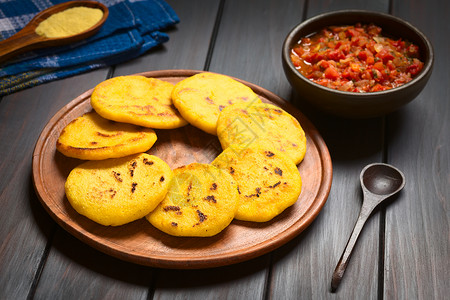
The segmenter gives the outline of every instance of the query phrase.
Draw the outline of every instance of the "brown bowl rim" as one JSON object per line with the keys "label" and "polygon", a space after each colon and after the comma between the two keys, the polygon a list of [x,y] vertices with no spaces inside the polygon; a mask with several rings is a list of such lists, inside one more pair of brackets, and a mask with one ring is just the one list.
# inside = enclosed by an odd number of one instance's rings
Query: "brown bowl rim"
{"label": "brown bowl rim", "polygon": [[[282,58],[293,74],[294,74],[303,81],[327,93],[335,93],[341,96],[360,98],[373,98],[388,94],[396,93],[409,88],[427,77],[432,70],[434,62],[434,52],[432,44],[425,35],[420,30],[410,23],[398,17],[386,13],[364,10],[340,10],[338,11],[326,12],[307,19],[293,27],[289,32],[283,43],[282,50]],[[294,67],[290,58],[290,54],[291,48],[294,43],[298,42],[298,38],[294,41],[299,31],[300,31],[307,26],[328,18],[332,18],[338,16],[344,16],[347,15],[361,16],[361,23],[368,23],[363,21],[363,17],[369,15],[387,19],[407,28],[415,34],[426,46],[423,53],[427,53],[424,63],[424,67],[420,74],[409,82],[398,87],[383,91],[362,93],[342,91],[325,87],[310,80],[303,75]],[[314,32],[308,32],[304,37]],[[331,25],[340,25],[338,24],[328,24]]]}

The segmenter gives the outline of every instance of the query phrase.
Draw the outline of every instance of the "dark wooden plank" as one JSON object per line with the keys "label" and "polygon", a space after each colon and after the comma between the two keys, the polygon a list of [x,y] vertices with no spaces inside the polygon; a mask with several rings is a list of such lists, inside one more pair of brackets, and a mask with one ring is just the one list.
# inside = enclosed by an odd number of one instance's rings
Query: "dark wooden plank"
{"label": "dark wooden plank", "polygon": [[333,11],[342,10],[348,10],[355,9],[362,10],[377,11],[381,12],[388,13],[389,7],[389,0],[370,1],[360,0],[341,0],[337,1],[308,1],[308,18],[319,14]]}
{"label": "dark wooden plank", "polygon": [[[268,263],[266,257],[255,259],[249,262],[215,269],[185,270],[161,270],[158,276],[158,279],[155,286],[154,299],[173,299],[178,297],[183,299],[262,299]],[[190,25],[189,30],[197,28],[197,33],[193,35],[191,31],[184,33],[180,22],[180,34],[174,37],[167,45],[167,51],[180,51],[180,48],[192,46],[194,49],[198,48],[198,41],[195,41],[196,37],[201,36],[200,41],[204,42],[205,37],[210,37],[213,32],[203,33],[198,31],[203,26],[211,30],[212,26],[203,25],[199,27]],[[206,62],[206,54],[208,53],[203,50],[200,51],[198,49],[194,53],[180,53],[181,58],[179,62],[175,60],[176,65],[181,64],[181,68],[203,68]],[[194,12],[204,15],[200,19],[204,18],[207,15],[216,17],[217,10],[209,9],[194,10]],[[231,17],[233,20],[239,16],[236,16],[236,11],[224,11],[224,15],[221,16],[221,21]],[[183,38],[186,33],[190,38],[192,37],[195,40],[192,42],[187,42]],[[173,44],[169,45],[169,43],[181,43],[180,46],[173,49]],[[200,18],[195,14],[190,16],[194,19]],[[173,54],[169,56],[171,59],[179,55]],[[231,37],[223,37],[231,40]],[[203,58],[203,61],[198,58]],[[221,71],[217,72],[225,73]],[[223,24],[220,25],[222,28]]]}
{"label": "dark wooden plank", "polygon": [[[275,253],[272,282],[274,298],[281,296],[288,298],[296,297],[300,295],[319,299],[331,296],[329,290],[332,273],[347,242],[357,218],[361,205],[362,195],[359,183],[359,175],[362,168],[368,163],[381,161],[379,123],[355,122],[345,122],[341,120],[331,119],[341,123],[337,127],[344,133],[339,136],[339,141],[334,140],[328,143],[333,161],[333,183],[329,198],[324,208],[317,218],[307,230],[292,242]],[[354,249],[353,254],[338,293],[344,298],[353,299],[370,296],[376,299],[378,286],[376,273],[378,268],[379,222],[380,211],[376,211],[366,224]],[[365,145],[360,147],[348,146],[355,144],[354,140],[365,141]],[[365,138],[371,130],[375,139]],[[354,284],[359,280],[365,280],[365,285]],[[351,135],[344,132],[352,131]],[[332,136],[329,140],[337,139]]]}
{"label": "dark wooden plank", "polygon": [[[146,298],[149,294],[153,294],[152,283],[154,276],[154,268],[141,267],[134,264],[118,261],[90,248],[70,235],[63,233],[60,228],[55,237],[54,247],[50,253],[40,279],[36,292],[36,296],[43,299],[55,296],[66,299],[92,298],[96,299],[101,298],[109,299]],[[200,1],[168,1],[180,17],[182,23],[169,31],[170,41],[162,46],[137,59],[116,67],[113,76],[132,74],[149,70],[183,68],[188,69],[203,69],[215,20],[220,1]],[[162,273],[167,275],[176,286],[183,283],[186,278],[178,276],[179,270],[163,270]],[[155,295],[164,295],[166,291],[156,286]],[[203,12],[203,7],[212,12],[206,16]],[[197,40],[190,39],[197,36]],[[165,280],[161,280],[162,284],[165,284]],[[191,33],[196,31],[197,35]]]}
{"label": "dark wooden plank", "polygon": [[66,232],[59,229],[55,236],[53,246],[49,255],[38,286],[34,295],[35,299],[136,299],[147,299],[154,278],[152,269],[142,266],[125,262],[114,258],[105,254],[101,253],[71,236]]}
{"label": "dark wooden plank", "polygon": [[243,79],[263,87],[286,99],[290,96],[289,84],[284,75],[281,63],[281,48],[285,37],[292,28],[301,21],[303,5],[303,1],[225,1],[224,14],[218,33],[210,66],[210,70]]}
{"label": "dark wooden plank", "polygon": [[4,97],[0,103],[0,138],[1,142],[0,147],[0,172],[2,180],[0,182],[0,201],[4,214],[0,219],[0,240],[2,241],[0,261],[0,298],[7,298],[22,299],[27,297],[33,284],[33,280],[40,269],[40,265],[44,257],[48,240],[54,230],[54,223],[40,204],[34,192],[31,176],[31,163],[34,146],[40,132],[52,115],[80,91],[90,86],[91,81],[105,76],[105,71],[92,72],[88,79],[82,76],[75,77],[66,81],[59,81],[43,85]]}
{"label": "dark wooden plank", "polygon": [[[383,158],[383,118],[364,120],[347,120],[322,114],[304,103],[300,95],[293,93],[289,100],[299,107],[319,129],[329,148],[333,162],[333,183],[328,201],[319,216],[307,230],[290,243],[275,253],[271,281],[270,295],[275,299],[279,298],[294,299],[302,296],[311,299],[324,299],[334,297],[330,292],[331,276],[350,235],[360,210],[362,196],[359,180],[359,173],[365,165],[372,162],[381,162]],[[344,299],[376,299],[378,295],[378,280],[377,273],[379,261],[379,235],[380,213],[378,209],[367,222],[358,241],[338,293]],[[365,3],[350,1],[309,1],[306,14],[307,18],[326,12],[344,9],[366,9],[388,12],[388,1]],[[355,283],[362,280],[366,283],[359,285]],[[299,17],[304,12],[298,11]]]}
{"label": "dark wooden plank", "polygon": [[[178,272],[170,270],[162,270],[158,278],[157,287],[155,294],[155,299],[172,299],[178,297],[189,299],[260,299],[264,297],[264,289],[268,272],[269,260],[270,256],[264,256],[244,263],[221,268]],[[267,13],[272,10],[267,9],[268,1],[258,3],[237,1],[226,1],[223,11],[209,70],[237,77],[260,85],[264,77],[259,74],[258,68],[262,67],[263,63],[250,63],[245,60],[255,60],[254,53],[255,49],[263,49],[266,44],[265,39],[260,37],[261,32],[266,28]],[[265,51],[264,57],[271,57],[272,51]],[[278,37],[278,46],[281,47],[282,38]],[[256,25],[248,26],[256,21]],[[281,74],[281,68],[277,74]]]}
{"label": "dark wooden plank", "polygon": [[[281,82],[287,87],[283,77],[280,58],[280,51],[283,39],[281,32],[287,32],[297,21],[286,17],[284,14],[293,9],[301,9],[298,4],[286,1],[226,1],[223,9],[223,13],[214,46],[214,50],[208,70],[240,78],[265,87],[272,91],[276,90]],[[165,270],[159,275],[155,299],[172,299],[178,297],[182,297],[186,299],[262,299],[265,295],[265,290],[270,262],[270,255],[266,255],[259,258],[240,264],[214,269],[191,271],[176,272]]]}
{"label": "dark wooden plank", "polygon": [[[172,299],[176,298],[191,299],[262,299],[264,292],[264,287],[268,263],[265,256],[254,260],[236,265],[211,269],[193,270],[160,270],[155,286],[154,299]],[[179,14],[186,13],[185,22],[180,15],[182,21],[173,36],[171,32],[171,40],[166,44],[164,49],[158,49],[151,61],[150,67],[169,68],[189,68],[194,69],[203,68],[207,62],[207,49],[203,43],[212,36],[213,25],[210,18],[217,16],[218,2],[214,2],[215,7],[208,6],[212,1],[202,2],[197,6],[177,9],[177,5],[184,5],[184,3],[169,1]],[[225,11],[220,20],[228,19],[233,20],[240,18],[236,14],[236,10],[231,11]],[[170,61],[164,60],[165,55],[162,51],[171,53],[167,57]],[[186,23],[189,21],[200,20],[200,23]],[[225,39],[232,40],[230,36],[224,36]],[[189,36],[190,41],[186,41],[185,36]],[[118,71],[123,73],[122,66]],[[223,73],[223,71],[213,70]],[[206,23],[205,18],[208,18]]]}
{"label": "dark wooden plank", "polygon": [[126,75],[154,70],[177,69],[184,69],[203,70],[206,62],[209,47],[219,7],[219,0],[211,1],[207,0],[187,1],[176,1],[172,0],[166,2],[173,8],[180,18],[180,23],[173,28],[166,30],[170,38],[168,42],[150,51],[143,56],[126,63],[117,66],[113,76]]}
{"label": "dark wooden plank", "polygon": [[[49,251],[35,289],[29,293],[39,299],[59,298],[70,299],[90,298],[127,299],[146,298],[153,279],[151,269],[120,261],[91,248],[67,233],[58,226]],[[43,100],[39,97],[40,102],[49,101],[52,105],[46,105],[49,110],[46,120],[48,119],[68,102],[86,90],[92,88],[98,83],[106,79],[109,69],[104,69],[52,83],[51,93],[57,94],[52,98]],[[36,135],[37,140],[40,131]],[[105,276],[99,276],[100,272]]]}
{"label": "dark wooden plank", "polygon": [[154,299],[162,300],[167,299],[247,299],[264,299],[265,284],[269,263],[268,256],[263,256],[252,260],[238,264],[224,267],[210,269],[194,270],[181,270],[177,271],[173,270],[162,270],[158,277]]}
{"label": "dark wooden plank", "polygon": [[[173,299],[179,297],[186,299],[236,299],[240,298],[251,299],[261,299],[264,292],[267,262],[266,258],[261,258],[237,265],[219,268],[199,270],[175,270],[163,269],[159,271],[154,293],[154,299]],[[125,74],[130,74],[147,70],[176,68],[191,69],[203,69],[206,62],[210,39],[219,7],[219,1],[208,1],[186,2],[168,1],[180,16],[181,22],[177,29],[170,31],[170,41],[162,47],[153,51],[147,56],[132,62],[117,67],[114,75]],[[255,270],[263,269],[260,273]],[[239,275],[244,270],[249,270]],[[189,37],[188,42],[185,37]]]}
{"label": "dark wooden plank", "polygon": [[[392,1],[393,13],[415,24],[427,34],[433,42],[438,62],[428,85],[415,101],[387,118],[386,127],[383,119],[353,121],[326,116],[301,103],[301,95],[293,94],[281,70],[281,44],[284,34],[276,35],[284,30],[288,31],[303,15],[303,4],[292,1],[237,1],[227,0],[209,69],[242,78],[272,91],[297,105],[318,128],[328,145],[333,160],[334,174],[333,186],[327,204],[312,225],[298,237],[273,253],[241,264],[220,268],[194,271],[156,270],[122,262],[91,249],[55,225],[39,204],[32,189],[30,165],[33,146],[46,121],[64,104],[106,78],[107,69],[44,85],[4,97],[0,103],[0,163],[0,202],[5,213],[0,219],[0,299],[25,299],[30,293],[38,299],[120,298],[191,299],[287,299],[310,298],[373,299],[377,298],[398,299],[445,299],[450,292],[448,277],[450,251],[448,234],[449,156],[449,86],[448,62],[449,42],[442,33],[450,31],[444,15],[449,9],[449,4],[442,1],[427,2],[399,0]],[[171,39],[167,44],[134,61],[117,67],[115,76],[157,69],[204,67],[219,1],[171,1],[181,19],[180,25],[169,31]],[[377,211],[364,228],[337,296],[328,292],[332,272],[346,243],[359,211],[361,195],[358,179],[359,172],[366,163],[385,159],[405,171],[407,185],[397,199],[386,208],[386,225],[385,262],[379,265],[379,237],[383,235],[383,211]],[[388,12],[388,1],[346,1],[308,1],[307,18],[326,11],[346,8],[362,8]],[[383,155],[383,143],[388,147],[387,156]],[[200,34],[188,34],[187,28],[194,30]],[[213,12],[206,15],[204,7],[209,7]],[[385,269],[380,276],[378,266]],[[386,141],[383,131],[389,132]],[[184,36],[193,39],[189,43]]]}
{"label": "dark wooden plank", "polygon": [[[313,229],[292,243],[276,252],[267,296],[274,299],[295,299],[301,296],[308,298],[314,297],[321,298],[327,296],[332,271],[349,236],[360,207],[359,171],[368,161],[381,161],[381,121],[347,121],[318,115],[317,119],[328,133],[328,137],[331,141],[332,150],[338,163],[335,169],[343,175],[335,180],[335,185],[349,187],[345,190],[338,189],[333,192],[335,198],[334,207],[325,207],[325,218],[313,223]],[[290,1],[269,1],[254,3],[226,1],[225,9],[215,46],[210,68],[213,71],[220,72],[256,83],[285,97],[291,96],[291,90],[283,74],[280,55],[282,42],[288,31],[296,24],[301,21],[303,4]],[[350,270],[354,274],[350,278],[350,282],[363,274],[371,284],[368,288],[353,291],[348,289],[344,296],[365,296],[371,291],[376,298],[377,286],[377,278],[372,275],[378,264],[378,218],[373,218],[367,225],[368,234],[355,250],[365,254],[369,253],[373,260],[369,266],[375,268],[362,270],[360,263],[366,255],[361,255]],[[256,280],[262,280],[266,278],[262,275],[249,281],[249,285],[253,286]],[[334,236],[335,228],[343,234]],[[348,145],[358,145],[352,149],[346,150]],[[252,293],[247,296],[258,294],[256,290],[251,289]],[[319,239],[323,241],[319,246],[314,242]],[[234,14],[234,18],[226,18],[227,14]],[[357,141],[367,142],[360,146]],[[232,287],[233,292],[240,287]],[[265,273],[269,270],[257,270]],[[343,211],[342,214],[335,211]]]}
{"label": "dark wooden plank", "polygon": [[450,158],[448,149],[450,148],[450,104],[449,100],[450,90],[448,83],[450,79],[448,68],[450,61],[448,54],[450,50],[450,44],[446,33],[450,31],[450,25],[446,21],[450,7],[448,1],[394,1],[393,14],[410,22],[427,35],[434,47],[436,61],[430,80],[421,94],[403,109],[388,118],[389,142],[388,160],[404,171],[407,182],[401,197],[386,210],[386,259],[384,271],[384,297],[390,299],[446,299],[450,293],[449,279],[450,261],[450,247],[449,228],[450,218],[448,205],[450,197]]}

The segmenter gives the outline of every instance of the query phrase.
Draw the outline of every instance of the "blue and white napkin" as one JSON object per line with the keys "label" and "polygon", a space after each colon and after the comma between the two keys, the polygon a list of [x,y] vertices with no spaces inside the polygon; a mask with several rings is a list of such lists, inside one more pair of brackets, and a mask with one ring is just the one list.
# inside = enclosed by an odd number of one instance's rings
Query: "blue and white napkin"
{"label": "blue and white napkin", "polygon": [[[162,0],[96,0],[108,6],[109,16],[105,23],[97,34],[85,40],[69,46],[63,46],[37,50],[17,57],[13,60],[0,65],[0,97],[17,91],[47,82],[72,76],[91,70],[116,64],[138,57],[152,48],[167,41],[169,37],[162,30],[179,22],[179,18],[171,7]],[[53,5],[67,1],[63,0],[1,0],[0,5],[0,41],[10,37],[21,29],[39,12]]]}

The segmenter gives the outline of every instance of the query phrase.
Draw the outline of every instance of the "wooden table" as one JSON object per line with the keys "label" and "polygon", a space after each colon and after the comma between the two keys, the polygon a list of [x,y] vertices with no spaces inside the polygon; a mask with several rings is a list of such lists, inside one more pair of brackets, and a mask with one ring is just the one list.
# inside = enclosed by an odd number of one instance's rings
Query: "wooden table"
{"label": "wooden table", "polygon": [[[449,121],[450,105],[449,40],[449,1],[392,0],[366,1],[300,1],[278,0],[274,1],[206,0],[177,1],[169,0],[170,4],[180,16],[181,23],[168,31],[171,41],[139,58],[126,63],[35,87],[3,97],[0,101],[0,242],[0,299],[329,299],[445,299],[450,293],[450,253],[449,230],[450,168],[449,164],[450,130]],[[207,70],[234,76],[265,88],[297,106],[316,125],[327,145],[333,161],[333,182],[327,202],[318,216],[306,230],[278,249],[253,259],[233,265],[206,269],[182,270],[147,267],[113,258],[85,244],[61,228],[43,208],[34,190],[31,164],[34,147],[43,128],[53,115],[72,99],[109,77],[166,69],[184,69]],[[434,46],[436,61],[433,73],[427,86],[415,100],[400,110],[387,116],[368,120],[348,120],[327,116],[303,105],[286,80],[281,65],[281,45],[288,31],[300,21],[323,12],[352,8],[374,10],[393,14],[410,22],[426,34]],[[365,165],[374,162],[389,162],[403,171],[407,180],[405,188],[389,205],[375,211],[364,228],[337,294],[330,292],[331,275],[351,232],[360,209],[361,197],[358,174]]]}

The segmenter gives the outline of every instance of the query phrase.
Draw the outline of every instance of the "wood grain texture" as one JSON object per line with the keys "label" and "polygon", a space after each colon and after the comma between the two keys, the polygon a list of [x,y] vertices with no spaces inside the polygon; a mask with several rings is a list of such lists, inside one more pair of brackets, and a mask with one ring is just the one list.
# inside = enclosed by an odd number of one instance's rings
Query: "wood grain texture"
{"label": "wood grain texture", "polygon": [[[347,242],[360,210],[362,198],[361,189],[359,183],[359,175],[362,168],[368,163],[381,161],[380,134],[381,123],[344,121],[340,119],[327,118],[335,122],[334,128],[328,128],[325,139],[332,155],[334,171],[333,182],[329,198],[324,208],[318,217],[309,228],[285,247],[274,253],[276,262],[273,266],[272,292],[274,296],[282,295],[289,299],[302,295],[308,298],[319,299],[333,297],[329,290],[332,273]],[[379,218],[379,210],[368,220],[356,245],[350,262],[338,293],[340,297],[351,299],[368,298],[377,299],[377,292],[378,284],[376,276],[372,276],[378,268]],[[365,285],[354,285],[362,277],[365,281]],[[354,141],[366,141],[360,144]],[[298,268],[292,268],[293,264]]]}
{"label": "wood grain texture", "polygon": [[[218,10],[210,8],[203,3],[194,9],[179,6],[186,1],[169,1],[174,8],[179,7],[178,13],[185,13],[186,17],[182,20],[174,37],[167,44],[167,48],[158,58],[162,63],[171,66],[171,61],[166,62],[167,58],[175,59],[175,65],[196,69],[196,65],[208,67],[212,71],[216,71],[245,79],[250,79],[253,83],[262,85],[260,73],[251,70],[264,64],[260,62],[256,65],[245,67],[241,64],[242,59],[256,58],[254,45],[263,48],[269,44],[264,42],[265,33],[259,27],[265,20],[260,18],[261,11],[274,12],[273,7],[277,2],[262,1],[258,3],[254,1],[244,1],[243,5],[238,1],[220,1],[223,6],[217,5]],[[270,270],[270,255],[265,255],[251,261],[230,266],[211,269],[188,271],[162,270],[155,286],[155,299],[172,299],[176,298],[191,299],[262,299],[265,294],[267,276]],[[183,21],[205,20],[213,17],[217,27],[217,32],[212,31],[213,26],[209,27],[201,23],[186,30]],[[283,83],[282,75],[278,77],[276,72],[264,72],[273,75],[268,81],[271,85],[263,85],[270,90],[276,92],[277,83]],[[236,22],[240,23],[249,18],[245,29],[229,31],[225,28]],[[191,51],[204,43],[206,37],[212,37],[208,42],[209,52],[199,50]],[[217,59],[216,53],[222,51],[221,56],[232,48],[236,48],[223,60]],[[252,30],[258,30],[258,43],[252,43],[255,37],[249,36]],[[266,52],[268,59],[278,60],[278,55],[272,57],[270,52]],[[186,43],[184,39],[185,35],[189,35],[193,42]],[[252,23],[257,16],[260,21],[257,26]],[[246,71],[253,72],[251,77],[244,76]],[[272,22],[284,23],[285,18],[281,20],[272,20]],[[267,3],[273,3],[270,11],[266,7]],[[270,44],[274,52],[277,45]],[[281,75],[281,64],[277,74]],[[276,77],[276,82],[270,81]],[[174,53],[168,57],[167,53]],[[197,33],[192,35],[193,30]],[[287,82],[283,84],[287,87]]]}
{"label": "wood grain texture", "polygon": [[284,75],[281,63],[281,49],[285,36],[295,25],[301,21],[301,12],[303,5],[303,1],[272,1],[268,0],[260,1],[256,0],[246,1],[231,0],[225,2],[221,23],[218,32],[209,70],[244,79],[264,87],[286,100],[290,95],[290,87]]}
{"label": "wood grain texture", "polygon": [[[332,294],[330,290],[331,276],[350,235],[359,213],[362,201],[362,194],[359,182],[359,174],[363,167],[369,163],[382,161],[383,145],[383,122],[382,118],[365,120],[348,120],[320,113],[301,100],[301,95],[293,94],[290,101],[314,121],[325,140],[332,156],[334,171],[332,188],[326,205],[312,226],[291,242],[274,253],[274,261],[269,293],[274,298],[295,299],[301,297],[312,299],[327,299],[337,297],[344,299],[378,299],[378,277],[373,275],[377,273],[379,260],[379,238],[380,210],[376,211],[367,222],[357,243],[345,275],[337,294]],[[379,2],[359,3],[352,1],[308,1],[306,16],[311,17],[321,13],[343,9],[367,9],[380,10]],[[354,284],[364,279],[364,285]],[[388,5],[387,0],[384,7],[387,13]],[[296,12],[301,16],[303,12]]]}
{"label": "wood grain texture", "polygon": [[[144,298],[148,296],[140,286],[142,281],[139,277],[146,278],[153,269],[145,267],[137,268],[133,263],[120,262],[120,268],[126,276],[110,276],[110,269],[99,266],[96,272],[92,272],[93,264],[98,261],[104,263],[107,255],[95,250],[86,251],[79,251],[79,247],[84,248],[89,247],[69,234],[59,234],[57,238],[59,244],[69,244],[73,247],[65,247],[58,250],[62,254],[54,255],[51,251],[47,261],[36,294],[43,299],[47,299],[55,295],[65,299],[79,299],[78,295],[87,290],[92,298],[97,299],[102,298],[106,299],[113,298],[116,291],[115,286],[121,287],[120,295],[128,294],[133,295],[137,298]],[[148,53],[137,59],[115,67],[112,76],[126,75],[151,70],[181,68],[202,69],[205,63],[216,17],[219,1],[201,0],[193,1],[167,1],[174,9],[181,20],[180,24],[168,30],[170,40],[165,44],[152,50]],[[107,68],[99,79],[91,78],[91,82],[87,85],[83,83],[66,86],[60,80],[57,84],[63,89],[69,89],[69,94],[60,93],[59,97],[67,102],[79,95],[81,91],[90,89],[105,79],[108,72]],[[180,271],[174,270],[166,270],[170,275],[173,285],[177,286],[185,282],[185,278],[176,278]],[[58,281],[53,280],[53,273],[61,275],[60,264],[64,265],[63,271],[71,276],[64,276]],[[89,254],[91,263],[79,264],[79,261],[85,261],[84,254]],[[108,258],[106,263],[114,263],[118,259]],[[151,284],[147,286],[150,295],[154,292]],[[130,284],[125,286],[120,282],[124,280]],[[90,73],[83,76],[89,80]],[[76,89],[77,93],[71,93],[71,89]],[[67,289],[68,285],[75,288]],[[103,274],[98,278],[99,273]],[[100,288],[96,289],[97,284]]]}
{"label": "wood grain texture", "polygon": [[246,299],[251,300],[264,299],[266,287],[265,286],[270,268],[270,262],[268,255],[265,255],[252,260],[233,265],[210,269],[192,270],[174,270],[162,269],[158,275],[154,297],[156,299],[162,300],[179,299]]}
{"label": "wood grain texture", "polygon": [[[1,242],[0,269],[0,298],[6,298],[24,299],[29,294],[36,276],[45,257],[46,247],[55,225],[39,204],[35,192],[33,192],[30,169],[34,145],[44,125],[48,120],[67,100],[58,95],[70,95],[76,90],[76,86],[89,82],[75,77],[66,81],[67,87],[55,82],[4,97],[0,103],[0,140],[0,171],[2,180],[0,180],[0,201],[4,214],[0,219],[0,238]],[[89,77],[94,78],[97,73],[93,72]]]}
{"label": "wood grain texture", "polygon": [[423,2],[417,1],[411,2],[402,0],[394,2],[393,14],[410,22],[426,34],[433,45],[437,61],[428,84],[419,96],[402,110],[388,118],[389,137],[388,144],[388,160],[403,170],[407,179],[407,183],[402,199],[391,206],[386,214],[386,259],[384,273],[384,282],[385,288],[383,296],[390,299],[446,299],[450,293],[449,279],[450,261],[450,215],[449,211],[450,193],[450,122],[449,84],[444,84],[450,82],[450,75],[448,71],[450,42],[443,33],[450,30],[450,23],[438,21],[448,18],[449,2],[435,1]]}
{"label": "wood grain texture", "polygon": [[338,0],[324,1],[309,1],[308,6],[307,17],[309,18],[319,14],[328,12],[333,11],[341,10],[360,9],[372,11],[377,11],[381,12],[388,13],[390,0],[369,1],[359,0]]}
{"label": "wood grain texture", "polygon": [[[76,213],[66,200],[64,190],[64,183],[70,171],[81,162],[64,156],[55,150],[56,141],[64,127],[74,119],[91,110],[90,101],[91,90],[84,93],[65,106],[51,119],[42,132],[35,149],[33,161],[33,178],[36,189],[42,203],[49,213],[61,226],[86,243],[106,253],[131,262],[151,266],[184,269],[210,267],[232,264],[261,255],[278,247],[296,236],[312,222],[325,203],[331,186],[332,171],[331,160],[326,146],[314,127],[305,117],[282,99],[264,89],[247,82],[242,82],[247,85],[264,101],[280,106],[296,118],[302,125],[306,135],[308,151],[298,169],[302,178],[302,192],[297,202],[278,217],[269,222],[262,223],[234,222],[220,234],[210,238],[182,238],[166,235],[150,225],[146,220],[139,220],[123,226],[115,227],[101,226]],[[194,162],[209,163],[222,151],[217,137],[205,133],[191,126],[186,126],[176,130],[158,130],[157,135],[161,137],[148,153],[160,157],[173,169]],[[173,84],[197,73],[189,70],[170,70],[141,73],[142,75],[167,81]]]}
{"label": "wood grain texture", "polygon": [[[328,146],[333,162],[333,183],[328,201],[314,222],[296,238],[273,252],[248,261],[229,266],[198,270],[155,269],[121,261],[89,247],[55,224],[39,203],[32,187],[31,174],[31,158],[34,145],[47,121],[62,107],[80,94],[106,79],[109,68],[39,86],[4,97],[0,103],[0,201],[2,207],[0,215],[0,299],[24,299],[28,296],[38,299],[118,299],[385,299],[446,299],[450,293],[448,282],[450,249],[448,204],[450,191],[449,140],[449,75],[448,71],[450,46],[446,33],[450,31],[446,13],[450,10],[448,1],[391,0],[373,1],[360,0],[304,1],[167,0],[181,18],[181,23],[167,31],[171,41],[134,60],[114,67],[112,75],[124,75],[151,70],[172,69],[201,69],[205,67],[255,83],[290,101],[315,124]],[[352,121],[326,116],[303,104],[299,95],[293,93],[281,69],[281,54],[278,45],[299,17],[311,17],[323,12],[351,8],[366,9],[392,13],[412,23],[426,34],[435,47],[436,63],[432,76],[425,89],[416,99],[401,110],[384,118],[360,121]],[[364,228],[337,294],[330,294],[329,289],[332,272],[344,247],[359,212],[361,193],[357,177],[364,164],[378,161],[391,163],[405,172],[407,182],[405,188],[391,204],[375,212]]]}
{"label": "wood grain texture", "polygon": [[151,50],[143,56],[126,63],[117,66],[114,72],[114,76],[125,75],[154,70],[177,69],[182,69],[203,70],[206,62],[208,53],[219,8],[219,0],[173,1],[166,1],[175,11],[181,20],[179,24],[167,30],[170,38],[168,42]]}
{"label": "wood grain texture", "polygon": [[46,265],[40,277],[40,284],[38,285],[34,295],[35,299],[115,299],[119,300],[126,299],[147,299],[152,283],[155,279],[153,269],[125,262],[114,258],[98,251],[74,238],[64,230],[58,230],[55,236],[51,251],[47,259]]}

